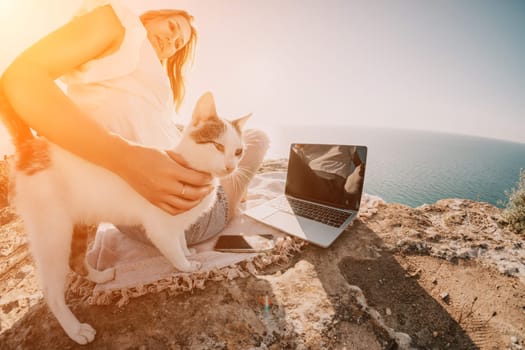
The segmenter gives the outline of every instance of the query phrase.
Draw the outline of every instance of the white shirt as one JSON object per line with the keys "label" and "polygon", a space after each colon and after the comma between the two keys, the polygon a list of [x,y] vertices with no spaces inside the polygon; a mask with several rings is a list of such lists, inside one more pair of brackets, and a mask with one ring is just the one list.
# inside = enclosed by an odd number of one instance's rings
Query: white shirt
{"label": "white shirt", "polygon": [[82,15],[100,6],[110,4],[125,29],[125,35],[120,47],[117,51],[109,55],[88,62],[60,78],[67,86],[67,95],[86,113],[106,128],[128,139],[147,146],[165,149],[170,148],[179,140],[180,134],[173,121],[174,107],[169,79],[147,37],[147,33],[138,16],[116,0],[88,0],[76,15]]}

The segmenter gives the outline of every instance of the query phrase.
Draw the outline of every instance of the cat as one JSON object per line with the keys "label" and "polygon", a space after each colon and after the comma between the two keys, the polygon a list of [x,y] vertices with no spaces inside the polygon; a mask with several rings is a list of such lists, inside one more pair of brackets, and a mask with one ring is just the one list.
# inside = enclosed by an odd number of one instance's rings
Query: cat
{"label": "cat", "polygon": [[[25,142],[16,153],[19,158],[14,175],[14,205],[23,221],[42,286],[44,297],[51,310],[68,336],[80,345],[93,341],[96,331],[88,324],[79,322],[66,304],[64,296],[69,263],[75,265],[80,259],[84,264],[84,276],[97,283],[103,283],[114,279],[114,268],[98,271],[89,266],[84,259],[75,258],[70,260],[70,251],[81,247],[85,249],[86,245],[77,224],[97,224],[101,222],[110,222],[117,225],[143,225],[150,240],[169,261],[180,271],[190,272],[200,269],[200,263],[188,259],[191,253],[187,246],[184,231],[201,215],[210,208],[216,197],[216,190],[206,195],[198,205],[187,211],[174,216],[168,214],[152,204],[136,192],[122,179],[110,171],[92,164],[41,138],[33,138]],[[184,158],[191,168],[212,174],[216,185],[219,177],[229,174],[235,169],[243,153],[242,128],[251,114],[229,122],[217,116],[213,95],[208,92],[201,96],[195,106],[190,124],[185,127],[180,140],[173,150]]]}

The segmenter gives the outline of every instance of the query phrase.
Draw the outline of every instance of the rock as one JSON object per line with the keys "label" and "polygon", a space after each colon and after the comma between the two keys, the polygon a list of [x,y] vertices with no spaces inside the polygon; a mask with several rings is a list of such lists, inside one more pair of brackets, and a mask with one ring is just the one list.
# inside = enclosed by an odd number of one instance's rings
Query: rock
{"label": "rock", "polygon": [[[510,344],[507,334],[522,334],[508,325],[520,324],[525,310],[523,294],[508,284],[524,278],[525,270],[515,268],[520,261],[525,261],[525,253],[516,236],[504,227],[496,227],[500,209],[482,203],[452,199],[414,208],[396,204],[380,204],[377,211],[370,210],[366,222],[359,220],[326,250],[309,244],[280,265],[258,271],[246,278],[236,278],[230,281],[206,281],[204,289],[186,293],[153,293],[131,300],[129,304],[120,308],[115,305],[99,306],[90,305],[72,295],[67,299],[77,317],[97,328],[97,338],[90,348],[181,349],[318,349],[399,349],[422,348],[457,349],[475,348],[473,328],[482,326],[478,323],[468,324],[470,318],[464,317],[461,324],[454,318],[459,311],[467,313],[472,304],[472,290],[487,292],[481,305],[490,305],[490,309],[475,309],[476,315],[487,315],[494,310],[498,310],[498,322],[489,322],[490,328],[498,331],[490,337],[490,348],[501,349]],[[43,302],[40,288],[29,278],[35,274],[29,258],[21,264],[6,265],[1,295],[16,298],[16,293],[25,294],[25,304],[32,307],[7,324],[0,319],[3,328],[0,337],[2,349],[32,349],[37,344],[42,348],[72,348],[71,343]],[[0,226],[0,238],[12,236],[13,242],[24,234],[7,213],[4,225]],[[24,303],[0,303],[10,315],[16,314]],[[500,275],[497,266],[504,266],[503,273],[513,275],[513,279]],[[515,348],[521,347],[519,338],[515,336],[511,340]],[[454,293],[454,305],[449,306],[450,298],[448,290]],[[20,250],[27,249],[27,244],[19,244]],[[13,284],[15,275],[22,279]],[[5,251],[8,260],[13,252]]]}

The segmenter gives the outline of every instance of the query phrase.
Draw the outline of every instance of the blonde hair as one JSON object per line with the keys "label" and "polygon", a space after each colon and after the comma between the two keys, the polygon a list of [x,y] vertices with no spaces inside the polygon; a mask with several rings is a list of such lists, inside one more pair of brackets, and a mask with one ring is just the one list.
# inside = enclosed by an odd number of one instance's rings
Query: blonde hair
{"label": "blonde hair", "polygon": [[184,69],[188,62],[192,62],[194,58],[197,39],[197,32],[193,24],[193,16],[183,10],[167,9],[162,9],[160,10],[153,10],[143,13],[140,17],[142,23],[144,24],[153,19],[163,19],[175,16],[182,16],[188,21],[191,31],[190,37],[186,45],[181,48],[172,56],[166,59],[162,62],[167,72],[170,82],[174,102],[177,112],[184,98],[185,94]]}

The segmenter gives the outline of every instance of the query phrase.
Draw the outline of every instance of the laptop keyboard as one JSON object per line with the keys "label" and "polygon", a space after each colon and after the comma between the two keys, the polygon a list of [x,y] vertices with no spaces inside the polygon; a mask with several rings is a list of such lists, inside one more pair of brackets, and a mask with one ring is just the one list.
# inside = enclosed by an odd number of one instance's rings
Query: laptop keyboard
{"label": "laptop keyboard", "polygon": [[307,202],[285,197],[281,197],[280,199],[271,203],[272,206],[280,210],[296,215],[300,216],[335,227],[339,227],[353,214],[327,207],[317,205]]}

